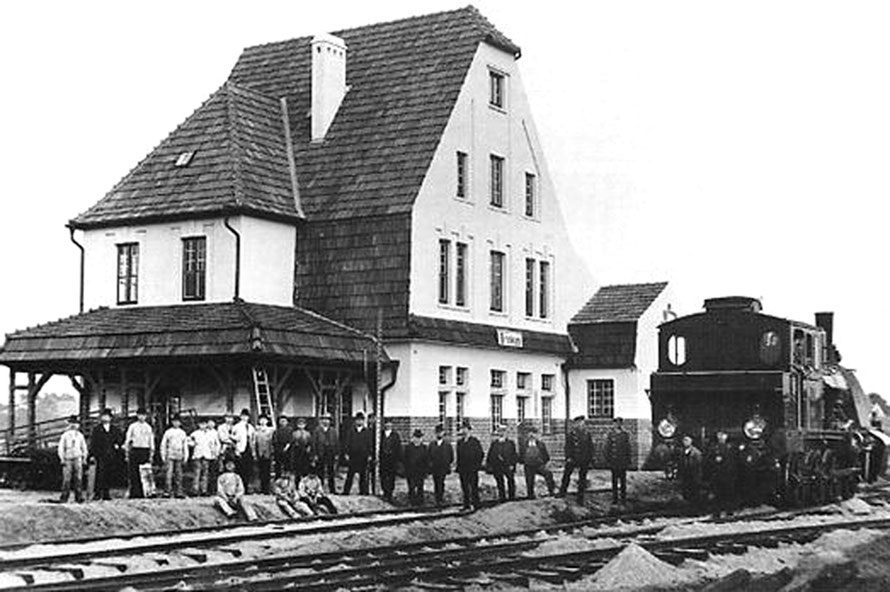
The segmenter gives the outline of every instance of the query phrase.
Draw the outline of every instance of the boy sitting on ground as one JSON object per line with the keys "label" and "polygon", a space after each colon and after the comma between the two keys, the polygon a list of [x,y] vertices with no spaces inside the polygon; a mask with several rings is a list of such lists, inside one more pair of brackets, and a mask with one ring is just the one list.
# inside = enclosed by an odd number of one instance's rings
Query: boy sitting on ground
{"label": "boy sitting on ground", "polygon": [[333,503],[324,493],[321,480],[316,472],[313,471],[301,478],[298,488],[297,495],[300,501],[308,506],[314,514],[338,514],[337,510]]}
{"label": "boy sitting on ground", "polygon": [[244,498],[245,491],[242,479],[235,471],[236,464],[233,458],[226,458],[225,463],[225,472],[217,479],[217,492],[215,502],[216,506],[229,518],[235,517],[239,508],[249,522],[257,520],[257,515],[254,509]]}
{"label": "boy sitting on ground", "polygon": [[296,519],[315,515],[310,507],[299,499],[294,482],[293,477],[288,475],[283,475],[274,479],[271,490],[280,509],[292,519]]}

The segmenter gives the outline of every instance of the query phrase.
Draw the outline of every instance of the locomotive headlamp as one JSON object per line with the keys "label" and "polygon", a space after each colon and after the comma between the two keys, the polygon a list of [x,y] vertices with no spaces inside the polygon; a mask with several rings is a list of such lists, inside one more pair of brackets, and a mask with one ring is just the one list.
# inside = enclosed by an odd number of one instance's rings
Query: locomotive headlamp
{"label": "locomotive headlamp", "polygon": [[743,430],[745,435],[752,440],[756,440],[762,437],[767,423],[758,415],[756,415],[744,423]]}
{"label": "locomotive headlamp", "polygon": [[677,427],[675,423],[668,418],[663,418],[659,423],[657,427],[658,432],[661,437],[666,438],[670,438],[674,436],[676,432]]}

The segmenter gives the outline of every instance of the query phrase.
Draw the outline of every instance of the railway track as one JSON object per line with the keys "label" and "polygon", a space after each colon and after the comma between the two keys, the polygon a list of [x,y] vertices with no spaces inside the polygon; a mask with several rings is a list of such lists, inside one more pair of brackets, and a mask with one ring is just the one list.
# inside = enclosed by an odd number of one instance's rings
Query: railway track
{"label": "railway track", "polygon": [[[381,520],[360,524],[330,524],[283,535],[277,532],[253,533],[250,537],[226,542],[210,535],[201,545],[181,541],[153,542],[149,551],[138,553],[138,561],[132,549],[110,549],[98,555],[85,549],[63,555],[21,558],[16,561],[0,562],[0,573],[30,575],[30,583],[0,582],[3,589],[21,591],[119,590],[125,587],[148,591],[178,589],[278,590],[287,587],[324,590],[370,586],[381,578],[392,585],[402,585],[421,574],[432,585],[442,580],[447,587],[456,575],[492,569],[508,580],[520,576],[541,561],[523,556],[543,543],[562,535],[578,535],[593,540],[614,537],[626,540],[655,535],[669,524],[702,521],[703,517],[677,512],[667,515],[663,511],[620,514],[495,535],[453,537],[431,542],[383,545],[372,548],[316,553],[294,550],[301,545],[295,535],[369,528],[395,524]],[[584,575],[586,568],[575,566],[558,568],[549,566],[540,573],[551,578],[567,578],[572,574]],[[415,516],[399,516],[399,523],[428,523],[457,513],[419,513]],[[790,512],[754,512],[741,520],[787,517]],[[289,538],[290,545],[264,550],[265,543]],[[246,552],[240,542],[253,541],[258,546]],[[705,520],[724,523],[729,519]]]}

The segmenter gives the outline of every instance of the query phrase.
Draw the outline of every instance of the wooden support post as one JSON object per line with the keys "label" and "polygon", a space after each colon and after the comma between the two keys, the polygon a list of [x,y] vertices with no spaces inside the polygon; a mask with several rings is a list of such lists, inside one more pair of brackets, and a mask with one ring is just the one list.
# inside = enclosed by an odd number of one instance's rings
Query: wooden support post
{"label": "wooden support post", "polygon": [[36,444],[36,402],[37,388],[34,373],[28,373],[28,380],[27,403],[27,415],[28,439],[29,447],[34,447]]}
{"label": "wooden support post", "polygon": [[6,453],[10,455],[11,451],[15,429],[15,404],[16,380],[17,372],[12,368],[10,368],[9,375],[9,380],[8,419],[8,428],[6,440]]}

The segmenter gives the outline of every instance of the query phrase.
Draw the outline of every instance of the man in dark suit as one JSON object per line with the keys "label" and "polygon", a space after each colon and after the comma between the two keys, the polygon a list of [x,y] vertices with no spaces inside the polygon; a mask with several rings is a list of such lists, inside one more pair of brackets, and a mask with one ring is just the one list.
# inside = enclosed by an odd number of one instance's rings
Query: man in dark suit
{"label": "man in dark suit", "polygon": [[424,482],[430,468],[429,449],[423,442],[423,432],[417,428],[413,433],[412,438],[404,450],[405,475],[408,483],[409,501],[412,506],[421,506],[424,501]]}
{"label": "man in dark suit", "polygon": [[626,502],[626,475],[631,463],[631,447],[629,434],[624,430],[622,418],[616,417],[613,421],[613,428],[607,436],[605,455],[607,464],[611,470],[612,478],[612,495],[614,504]]}
{"label": "man in dark suit", "polygon": [[111,500],[110,487],[114,468],[118,466],[118,457],[123,439],[121,432],[112,424],[112,414],[109,409],[105,409],[101,412],[99,424],[94,427],[91,433],[89,444],[89,456],[96,466],[94,493],[94,499]]}
{"label": "man in dark suit", "polygon": [[367,496],[369,492],[368,473],[368,468],[373,449],[373,434],[364,424],[364,414],[360,412],[355,415],[353,427],[348,431],[346,439],[346,453],[345,458],[348,469],[343,494],[348,495],[351,489],[354,477],[358,474],[359,482],[359,493]]}
{"label": "man in dark suit", "polygon": [[312,435],[312,448],[316,470],[320,478],[327,481],[328,493],[335,493],[335,475],[337,471],[337,459],[340,447],[338,434],[331,425],[331,417],[326,414],[319,417],[318,424]]}
{"label": "man in dark suit", "polygon": [[574,425],[566,437],[565,446],[565,466],[559,491],[559,497],[565,497],[573,473],[577,468],[578,474],[578,483],[577,498],[579,503],[583,503],[583,497],[587,482],[587,473],[593,460],[594,445],[584,422],[585,416],[576,416],[574,420]]}
{"label": "man in dark suit", "polygon": [[384,500],[391,502],[394,489],[398,463],[402,461],[402,444],[399,433],[394,430],[393,421],[387,418],[384,422],[384,430],[381,441],[380,450],[380,473],[381,487]]}
{"label": "man in dark suit", "polygon": [[541,475],[545,480],[550,496],[554,495],[555,489],[555,483],[551,472],[546,466],[550,459],[546,444],[537,438],[537,429],[533,425],[528,431],[525,445],[522,450],[522,460],[524,468],[527,495],[528,499],[535,499],[535,475]]}
{"label": "man in dark suit", "polygon": [[472,426],[466,419],[459,429],[459,439],[457,445],[457,458],[456,467],[461,482],[463,509],[478,509],[480,505],[478,486],[478,473],[483,465],[484,453],[480,442],[472,433]]}
{"label": "man in dark suit", "polygon": [[446,477],[451,471],[451,466],[454,461],[454,454],[453,447],[444,434],[444,428],[441,424],[436,426],[435,431],[435,440],[429,444],[428,448],[430,461],[430,470],[433,478],[435,502],[437,506],[441,506],[444,502],[445,481]]}
{"label": "man in dark suit", "polygon": [[505,426],[498,426],[494,431],[494,437],[486,457],[486,469],[494,476],[497,486],[499,501],[503,502],[508,499],[515,500],[515,467],[518,460],[516,446],[512,440],[505,438]]}

